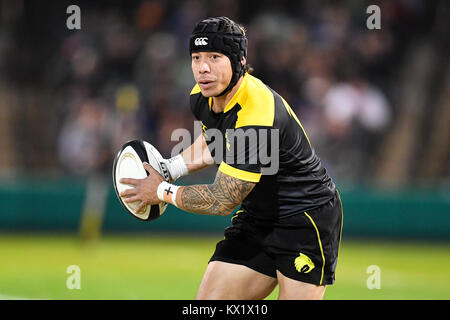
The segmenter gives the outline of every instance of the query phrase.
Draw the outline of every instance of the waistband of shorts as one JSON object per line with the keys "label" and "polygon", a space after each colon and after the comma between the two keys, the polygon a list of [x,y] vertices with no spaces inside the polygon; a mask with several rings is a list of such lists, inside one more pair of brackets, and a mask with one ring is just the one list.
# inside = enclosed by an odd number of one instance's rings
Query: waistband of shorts
{"label": "waistband of shorts", "polygon": [[290,220],[294,220],[301,217],[303,219],[305,211],[314,216],[314,212],[322,210],[328,207],[333,207],[336,203],[340,203],[340,198],[338,192],[335,192],[334,196],[326,202],[317,206],[312,207],[298,211],[289,215],[281,217],[277,217],[276,219],[268,219],[260,218],[250,212],[244,208],[241,207],[239,210],[237,210],[233,216],[240,215],[240,218],[253,221],[254,222],[263,225],[285,224]]}

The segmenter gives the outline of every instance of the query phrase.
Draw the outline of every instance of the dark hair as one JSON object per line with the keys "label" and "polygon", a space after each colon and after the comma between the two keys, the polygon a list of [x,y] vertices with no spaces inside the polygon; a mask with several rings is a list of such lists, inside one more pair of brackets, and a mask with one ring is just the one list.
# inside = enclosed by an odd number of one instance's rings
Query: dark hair
{"label": "dark hair", "polygon": [[245,72],[249,73],[247,74],[252,74],[254,72],[254,68],[249,64],[247,63],[245,67]]}

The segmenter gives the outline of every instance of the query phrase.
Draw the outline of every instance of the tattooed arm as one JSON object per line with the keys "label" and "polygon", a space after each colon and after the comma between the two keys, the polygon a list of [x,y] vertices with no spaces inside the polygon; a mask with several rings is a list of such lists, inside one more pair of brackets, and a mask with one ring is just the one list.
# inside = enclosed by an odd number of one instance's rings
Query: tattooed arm
{"label": "tattooed arm", "polygon": [[[238,179],[218,171],[215,180],[213,184],[208,184],[185,186],[177,187],[176,198],[176,206],[183,210],[193,213],[211,215],[229,215],[242,201],[252,190],[256,183]],[[147,205],[153,205],[157,204],[161,201],[157,194],[158,187],[165,179],[146,162],[143,166],[149,174],[146,178],[140,179],[122,178],[120,182],[134,187],[121,192],[120,196],[125,198],[125,202],[130,203],[140,201],[134,212],[138,212]],[[203,137],[199,137],[193,145],[182,155],[185,160],[194,156],[194,164],[187,164],[190,173],[201,169],[214,163],[209,150]],[[163,201],[174,204],[173,198],[169,197]],[[200,148],[201,152],[193,152],[195,145]]]}
{"label": "tattooed arm", "polygon": [[256,183],[244,181],[230,176],[218,171],[214,183],[209,185],[196,185],[180,187],[176,199],[179,208],[186,211],[199,214],[216,215],[229,215],[242,201],[251,191],[256,184]]}

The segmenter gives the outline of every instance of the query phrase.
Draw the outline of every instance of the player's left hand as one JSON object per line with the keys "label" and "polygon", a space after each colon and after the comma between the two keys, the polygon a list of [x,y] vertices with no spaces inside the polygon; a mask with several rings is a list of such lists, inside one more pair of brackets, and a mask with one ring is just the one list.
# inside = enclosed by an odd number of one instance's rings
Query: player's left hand
{"label": "player's left hand", "polygon": [[135,187],[126,190],[120,193],[120,197],[125,197],[125,202],[130,203],[140,201],[140,204],[135,208],[135,213],[139,213],[141,209],[148,205],[155,205],[161,202],[157,196],[157,189],[159,184],[165,180],[152,166],[145,162],[144,161],[143,165],[145,169],[149,174],[146,178],[142,179],[124,178],[120,179],[120,183],[131,185]]}

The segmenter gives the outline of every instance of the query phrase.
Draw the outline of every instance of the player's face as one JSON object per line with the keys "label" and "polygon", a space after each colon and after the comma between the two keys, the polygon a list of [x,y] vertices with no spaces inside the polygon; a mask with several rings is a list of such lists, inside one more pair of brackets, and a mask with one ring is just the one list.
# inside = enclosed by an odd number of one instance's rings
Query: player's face
{"label": "player's face", "polygon": [[232,69],[230,60],[226,55],[215,52],[198,52],[196,53],[192,53],[192,68],[195,80],[198,84],[201,90],[203,96],[208,97],[216,96],[226,89],[232,78]]}

